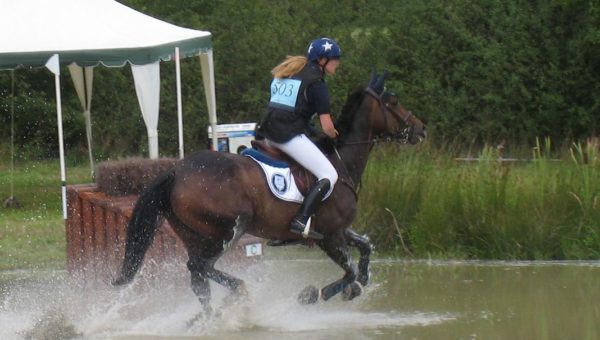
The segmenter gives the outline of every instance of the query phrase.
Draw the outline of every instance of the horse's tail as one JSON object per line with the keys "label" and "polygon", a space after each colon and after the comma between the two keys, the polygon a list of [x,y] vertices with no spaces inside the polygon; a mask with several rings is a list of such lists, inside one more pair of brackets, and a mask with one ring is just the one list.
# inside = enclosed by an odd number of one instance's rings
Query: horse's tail
{"label": "horse's tail", "polygon": [[141,266],[146,252],[152,243],[160,220],[171,213],[170,196],[173,181],[175,174],[174,170],[170,170],[158,176],[141,194],[135,205],[133,212],[127,227],[127,235],[124,260],[122,264],[120,275],[117,279],[113,281],[113,285],[123,285],[131,282],[133,278]]}

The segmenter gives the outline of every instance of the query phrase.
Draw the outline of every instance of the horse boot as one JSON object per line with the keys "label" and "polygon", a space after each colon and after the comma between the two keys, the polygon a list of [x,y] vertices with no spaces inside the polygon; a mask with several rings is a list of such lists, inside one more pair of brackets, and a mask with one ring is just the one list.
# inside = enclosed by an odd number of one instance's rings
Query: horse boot
{"label": "horse boot", "polygon": [[309,219],[314,213],[317,208],[321,203],[323,199],[330,189],[330,181],[327,179],[321,179],[312,187],[304,199],[301,206],[298,214],[292,221],[290,225],[290,231],[297,234],[301,234],[305,237],[316,239],[321,239],[324,237],[320,233],[310,230],[307,237],[303,234]]}

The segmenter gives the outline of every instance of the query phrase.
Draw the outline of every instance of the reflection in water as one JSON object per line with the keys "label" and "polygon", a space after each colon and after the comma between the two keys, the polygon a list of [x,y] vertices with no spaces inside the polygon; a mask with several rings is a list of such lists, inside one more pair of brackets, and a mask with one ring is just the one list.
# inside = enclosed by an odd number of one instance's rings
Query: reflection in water
{"label": "reflection in water", "polygon": [[133,339],[199,337],[215,339],[404,339],[600,339],[600,262],[547,263],[374,261],[372,283],[365,295],[347,303],[338,298],[312,306],[300,306],[295,300],[297,293],[308,284],[324,285],[341,276],[342,271],[325,259],[281,260],[272,255],[263,262],[235,273],[247,281],[249,297],[235,304],[225,304],[226,290],[213,284],[214,306],[219,315],[187,327],[185,323],[200,311],[200,306],[187,283],[188,278],[184,263],[175,265],[159,276],[145,273],[128,288],[117,290],[98,283],[95,287],[74,282],[63,272],[0,272],[0,339],[38,338]]}
{"label": "reflection in water", "polygon": [[600,262],[459,262],[382,262],[378,267],[376,280],[385,281],[389,294],[402,302],[394,302],[384,299],[379,301],[371,300],[372,306],[393,308],[394,305],[404,311],[423,309],[440,313],[459,315],[455,321],[425,328],[407,328],[403,332],[407,339],[414,337],[425,339],[600,339],[600,285]]}

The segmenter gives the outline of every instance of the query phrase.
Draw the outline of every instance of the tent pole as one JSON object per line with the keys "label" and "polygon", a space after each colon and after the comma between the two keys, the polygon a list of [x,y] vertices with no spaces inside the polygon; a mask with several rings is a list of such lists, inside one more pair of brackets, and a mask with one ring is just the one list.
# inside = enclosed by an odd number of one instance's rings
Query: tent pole
{"label": "tent pole", "polygon": [[56,99],[57,103],[57,116],[59,139],[60,168],[61,174],[62,200],[63,206],[63,217],[66,221],[67,217],[67,212],[66,189],[66,169],[65,162],[64,143],[63,132],[61,100],[60,81],[60,74],[55,74]]}
{"label": "tent pole", "polygon": [[218,139],[216,131],[217,122],[216,109],[215,81],[214,74],[214,68],[213,53],[211,49],[206,53],[200,54],[201,66],[203,78],[203,82],[207,103],[209,118],[212,134],[212,150],[218,151]]}
{"label": "tent pole", "polygon": [[5,208],[20,208],[21,205],[14,196],[14,168],[15,150],[14,146],[15,142],[14,114],[15,108],[15,70],[12,68],[11,73],[10,114],[10,128],[11,132],[10,143],[10,153],[11,157],[10,162],[10,196],[3,200],[2,206]]}
{"label": "tent pole", "polygon": [[50,58],[46,64],[47,68],[54,73],[55,77],[56,98],[57,112],[57,120],[59,139],[60,170],[61,172],[62,201],[63,213],[63,218],[67,220],[67,211],[66,188],[66,173],[64,149],[62,117],[61,93],[60,88],[60,70],[59,55],[55,54]]}
{"label": "tent pole", "polygon": [[10,191],[10,195],[9,199],[14,200],[14,146],[14,139],[15,134],[14,129],[14,114],[15,92],[15,77],[14,70],[11,70],[11,144],[10,148],[11,156],[11,172],[10,179],[11,177]]}
{"label": "tent pole", "polygon": [[177,46],[175,49],[175,55],[176,77],[177,101],[178,125],[179,147],[179,158],[182,159],[184,158],[183,133],[182,102],[181,77],[180,60],[179,49]]}

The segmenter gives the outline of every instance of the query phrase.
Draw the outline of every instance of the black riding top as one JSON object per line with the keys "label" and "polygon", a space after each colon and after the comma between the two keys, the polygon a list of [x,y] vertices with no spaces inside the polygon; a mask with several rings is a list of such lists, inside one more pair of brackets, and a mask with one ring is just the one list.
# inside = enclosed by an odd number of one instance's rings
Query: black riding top
{"label": "black riding top", "polygon": [[323,77],[323,72],[318,64],[310,62],[299,72],[290,78],[280,79],[273,79],[271,86],[271,98],[259,132],[267,138],[278,143],[284,143],[296,136],[305,132],[308,128],[312,117],[316,114],[322,114],[331,112],[329,91]]}

